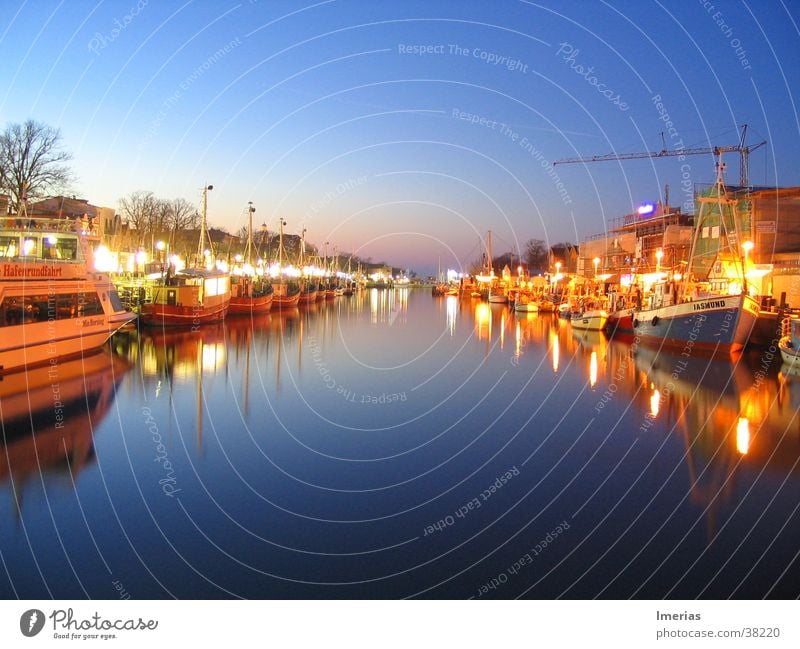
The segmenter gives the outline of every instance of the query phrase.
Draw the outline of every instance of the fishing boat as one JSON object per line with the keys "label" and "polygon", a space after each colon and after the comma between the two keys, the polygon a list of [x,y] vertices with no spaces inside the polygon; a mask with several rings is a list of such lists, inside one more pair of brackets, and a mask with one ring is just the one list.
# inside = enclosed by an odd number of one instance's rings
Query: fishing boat
{"label": "fishing boat", "polygon": [[[634,327],[633,323],[636,305],[635,296],[612,291],[608,293],[609,304],[608,315],[604,331],[608,336],[630,335],[634,334]],[[641,294],[638,299],[641,301]]]}
{"label": "fishing boat", "polygon": [[158,283],[152,286],[152,300],[142,305],[140,317],[143,325],[165,327],[191,327],[223,320],[228,311],[231,298],[231,286],[229,273],[216,269],[193,268],[178,271],[172,275],[168,273],[163,283]]}
{"label": "fishing boat", "polygon": [[538,311],[544,313],[551,313],[555,312],[556,308],[554,302],[548,299],[543,299],[538,302]]}
{"label": "fishing boat", "polygon": [[269,312],[272,306],[274,289],[268,282],[245,275],[232,275],[231,280],[231,298],[229,308],[229,314],[260,314]]}
{"label": "fishing boat", "polygon": [[[300,293],[299,304],[306,304],[314,303],[319,292],[318,287],[318,282],[312,279],[306,279],[300,282]],[[302,228],[298,264],[298,268],[303,272],[305,268],[305,238],[306,228]]]}
{"label": "fishing boat", "polygon": [[114,332],[135,319],[135,314],[124,309],[119,297],[108,275],[94,271],[90,240],[100,241],[93,230],[69,219],[28,218],[24,204],[18,216],[0,220],[0,367],[0,374],[46,363],[54,364],[58,358],[81,355],[102,346]]}
{"label": "fishing boat", "polygon": [[243,314],[251,315],[267,313],[271,308],[273,297],[273,288],[263,277],[255,274],[252,257],[253,245],[252,234],[253,230],[252,215],[255,210],[251,202],[248,206],[248,234],[244,254],[242,258],[242,267],[231,275],[231,296],[229,310],[230,315]]}
{"label": "fishing boat", "polygon": [[523,302],[521,301],[516,301],[514,307],[515,312],[530,313],[534,313],[538,312],[538,304],[534,301]]}
{"label": "fishing boat", "polygon": [[307,281],[302,283],[301,290],[299,296],[299,303],[304,304],[315,303],[318,291],[316,282]]}
{"label": "fishing boat", "polygon": [[606,325],[608,314],[605,310],[599,309],[592,309],[578,312],[571,315],[570,321],[572,328],[577,330],[594,331],[602,331]]}
{"label": "fishing boat", "polygon": [[[736,201],[728,197],[723,178],[724,165],[720,160],[717,165],[717,180],[709,195],[699,197],[700,210],[696,220],[689,262],[681,283],[672,278],[655,284],[643,308],[635,313],[634,327],[643,344],[662,347],[680,348],[688,353],[694,350],[704,350],[714,352],[735,352],[744,348],[759,314],[759,303],[747,293],[743,260],[735,234],[741,231],[736,214]],[[712,289],[708,280],[710,273],[723,266],[739,271],[738,281],[728,283],[726,292]],[[710,213],[715,206],[719,206],[719,222],[714,222]]]}
{"label": "fishing boat", "polygon": [[300,285],[296,282],[287,280],[283,275],[283,228],[286,223],[283,218],[279,218],[279,223],[278,270],[278,277],[272,281],[273,295],[272,308],[277,309],[287,309],[296,308],[300,300],[300,294],[301,290]]}
{"label": "fishing boat", "polygon": [[537,301],[528,292],[517,291],[515,300],[514,301],[514,308],[515,312],[530,313],[538,312],[539,309]]}
{"label": "fishing boat", "polygon": [[[186,268],[172,273],[172,264],[168,264],[165,275],[151,285],[151,301],[142,305],[140,316],[142,324],[149,326],[172,327],[194,327],[223,320],[228,311],[231,298],[231,285],[229,272],[213,268]],[[197,256],[197,261],[208,258],[214,259],[213,244],[209,236],[210,251],[207,255],[205,247],[205,238],[207,234],[207,192],[214,187],[210,185],[203,188],[203,207]]]}

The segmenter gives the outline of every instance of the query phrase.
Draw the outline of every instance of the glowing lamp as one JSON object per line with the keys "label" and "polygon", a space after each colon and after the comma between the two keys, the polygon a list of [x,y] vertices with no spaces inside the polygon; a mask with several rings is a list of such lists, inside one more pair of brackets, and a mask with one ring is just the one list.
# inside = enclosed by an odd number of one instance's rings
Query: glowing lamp
{"label": "glowing lamp", "polygon": [[637,210],[638,215],[641,216],[651,215],[655,210],[655,204],[651,203],[644,203],[638,207]]}

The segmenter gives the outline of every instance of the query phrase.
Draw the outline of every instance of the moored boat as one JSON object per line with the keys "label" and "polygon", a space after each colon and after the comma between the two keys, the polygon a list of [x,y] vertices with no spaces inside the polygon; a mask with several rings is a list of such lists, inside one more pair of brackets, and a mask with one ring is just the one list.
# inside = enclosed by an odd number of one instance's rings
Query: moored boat
{"label": "moored boat", "polygon": [[135,314],[125,310],[109,277],[90,268],[92,254],[87,238],[92,234],[83,234],[78,224],[66,219],[30,219],[26,218],[8,222],[0,231],[0,355],[0,374],[44,363],[54,363],[56,359],[84,354],[103,345],[115,331],[136,318]]}
{"label": "moored boat", "polygon": [[253,270],[252,259],[253,242],[252,237],[252,215],[255,210],[251,202],[248,206],[248,234],[242,268],[238,269],[240,274],[231,275],[231,297],[229,307],[229,313],[233,315],[238,314],[262,314],[268,312],[271,308],[273,296],[272,286],[261,276],[255,274]]}
{"label": "moored boat", "polygon": [[298,306],[300,299],[300,286],[293,282],[273,282],[273,295],[272,308],[281,309],[293,308]]}
{"label": "moored boat", "polygon": [[228,312],[231,298],[231,290],[230,277],[227,272],[215,269],[192,268],[179,271],[172,275],[168,274],[163,282],[152,285],[152,300],[142,305],[140,317],[143,324],[150,326],[197,326],[222,320]]}
{"label": "moored boat", "polygon": [[570,322],[573,329],[592,331],[601,331],[605,328],[608,314],[605,310],[599,309],[591,309],[593,310],[579,311],[571,315]]}
{"label": "moored boat", "polygon": [[260,314],[269,312],[271,308],[273,299],[273,288],[269,283],[244,276],[232,276],[231,295],[230,303],[228,312],[232,315],[237,314]]}

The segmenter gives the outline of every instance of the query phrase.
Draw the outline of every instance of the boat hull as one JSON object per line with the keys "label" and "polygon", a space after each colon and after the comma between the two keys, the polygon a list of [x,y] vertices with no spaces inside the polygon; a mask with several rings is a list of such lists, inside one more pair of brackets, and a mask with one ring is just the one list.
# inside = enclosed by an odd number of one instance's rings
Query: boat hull
{"label": "boat hull", "polygon": [[300,292],[290,296],[284,295],[274,295],[272,303],[272,307],[278,309],[284,309],[297,307],[300,301]]}
{"label": "boat hull", "polygon": [[573,329],[588,331],[601,331],[605,328],[608,316],[605,311],[589,311],[572,315],[570,321]]}
{"label": "boat hull", "polygon": [[229,306],[228,312],[230,315],[253,314],[261,314],[269,312],[272,306],[273,298],[272,294],[256,297],[232,297]]}
{"label": "boat hull", "polygon": [[606,323],[605,331],[611,336],[618,335],[634,335],[634,311],[631,309],[626,309],[609,314]]}
{"label": "boat hull", "polygon": [[31,323],[3,328],[4,343],[0,349],[0,374],[21,370],[46,364],[55,365],[57,359],[65,359],[92,353],[104,345],[109,338],[120,328],[135,319],[135,314],[127,313],[123,318],[119,313],[112,316],[101,314],[72,319]]}
{"label": "boat hull", "polygon": [[224,319],[228,311],[230,299],[213,304],[201,306],[186,306],[150,303],[143,305],[140,318],[143,324],[149,326],[188,327],[217,322]]}
{"label": "boat hull", "polygon": [[758,304],[748,296],[721,296],[636,312],[634,322],[635,332],[643,344],[674,349],[735,352],[744,348],[758,315]]}
{"label": "boat hull", "polygon": [[524,303],[516,302],[514,307],[516,312],[529,313],[533,313],[538,312],[538,305],[534,302],[530,302]]}

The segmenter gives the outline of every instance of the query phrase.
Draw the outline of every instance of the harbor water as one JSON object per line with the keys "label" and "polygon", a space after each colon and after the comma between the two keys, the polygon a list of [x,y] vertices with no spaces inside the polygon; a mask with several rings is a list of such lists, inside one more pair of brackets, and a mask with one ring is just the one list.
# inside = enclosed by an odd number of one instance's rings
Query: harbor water
{"label": "harbor water", "polygon": [[0,450],[0,594],[6,598],[630,598],[797,598],[800,594],[800,420],[800,376],[783,366],[775,346],[723,359],[680,356],[590,332],[573,332],[569,323],[550,314],[514,313],[509,307],[411,289],[371,290],[353,296],[187,330],[144,330],[118,333],[105,352],[2,378],[0,404],[4,438]]}

